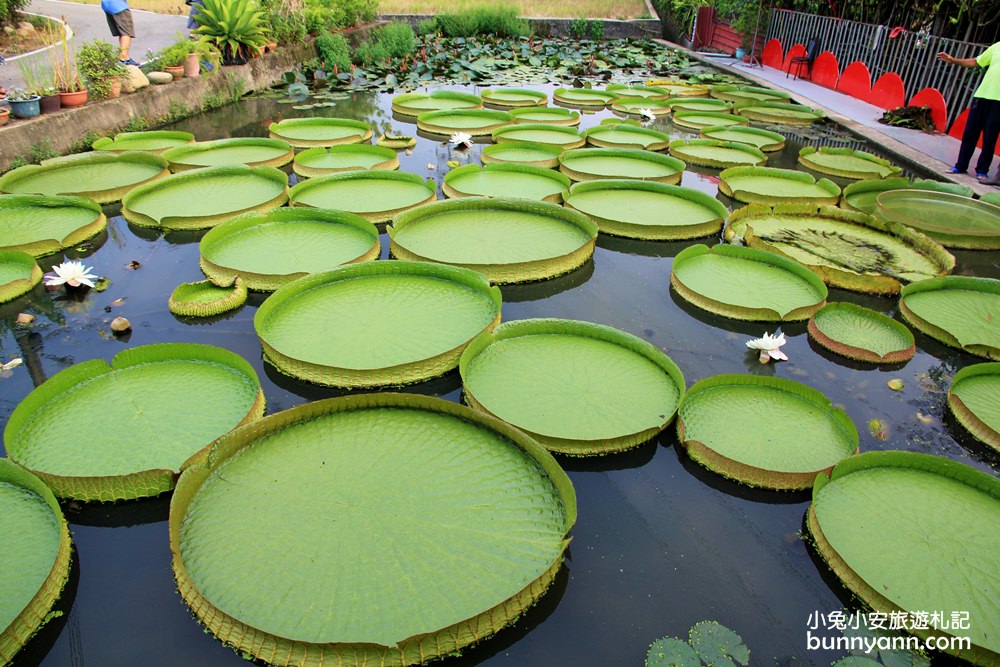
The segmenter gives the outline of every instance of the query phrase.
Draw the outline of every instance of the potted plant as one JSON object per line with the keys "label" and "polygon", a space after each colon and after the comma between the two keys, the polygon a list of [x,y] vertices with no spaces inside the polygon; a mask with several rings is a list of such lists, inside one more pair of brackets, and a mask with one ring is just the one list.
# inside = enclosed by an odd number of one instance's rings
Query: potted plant
{"label": "potted plant", "polygon": [[4,107],[0,107],[0,126],[6,125],[8,123],[10,114],[10,110]]}
{"label": "potted plant", "polygon": [[88,92],[81,79],[77,69],[75,60],[68,46],[67,40],[64,34],[61,45],[61,55],[56,55],[53,48],[53,68],[55,79],[55,84],[59,94],[62,107],[77,107],[86,104]]}
{"label": "potted plant", "polygon": [[57,112],[61,107],[61,101],[58,89],[54,86],[54,79],[52,84],[46,86],[38,91],[41,96],[40,103],[41,113],[46,114]]}
{"label": "potted plant", "polygon": [[217,49],[207,42],[200,39],[196,41],[189,41],[190,49],[184,62],[184,74],[188,77],[196,77],[200,75],[202,63],[209,64],[208,70],[212,70],[220,64],[221,57]]}
{"label": "potted plant", "polygon": [[33,91],[19,88],[15,88],[8,91],[7,98],[11,108],[10,113],[16,118],[31,118],[41,114],[39,102],[41,97]]}
{"label": "potted plant", "polygon": [[181,40],[168,46],[159,52],[158,57],[160,67],[165,71],[173,76],[174,80],[178,80],[184,76],[184,64],[187,57],[191,50],[189,40]]}
{"label": "potted plant", "polygon": [[61,103],[55,86],[54,73],[51,65],[33,62],[29,59],[20,59],[17,64],[27,89],[36,93],[42,97],[39,102],[41,113],[52,113],[59,110]]}
{"label": "potted plant", "polygon": [[119,49],[107,42],[96,39],[82,45],[77,52],[77,62],[80,75],[86,80],[92,95],[97,99],[105,99],[117,97],[120,93],[122,80],[128,73],[127,68],[119,60]]}
{"label": "potted plant", "polygon": [[253,0],[204,0],[195,18],[199,25],[193,32],[217,49],[221,53],[223,65],[245,64],[249,59],[251,54],[259,51],[267,41],[265,14],[259,10]]}

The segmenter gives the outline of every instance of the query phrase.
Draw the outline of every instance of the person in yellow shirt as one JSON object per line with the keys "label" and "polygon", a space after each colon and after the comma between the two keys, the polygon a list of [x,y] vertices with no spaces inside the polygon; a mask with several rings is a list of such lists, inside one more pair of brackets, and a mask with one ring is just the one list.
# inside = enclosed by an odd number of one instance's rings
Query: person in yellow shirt
{"label": "person in yellow shirt", "polygon": [[982,135],[982,144],[981,153],[976,166],[976,178],[982,182],[996,183],[989,181],[988,175],[1000,131],[1000,42],[996,42],[975,58],[956,58],[945,52],[938,53],[938,59],[943,62],[968,68],[980,67],[986,70],[981,82],[975,93],[963,134],[957,160],[954,166],[949,169],[948,173],[966,173],[978,140]]}

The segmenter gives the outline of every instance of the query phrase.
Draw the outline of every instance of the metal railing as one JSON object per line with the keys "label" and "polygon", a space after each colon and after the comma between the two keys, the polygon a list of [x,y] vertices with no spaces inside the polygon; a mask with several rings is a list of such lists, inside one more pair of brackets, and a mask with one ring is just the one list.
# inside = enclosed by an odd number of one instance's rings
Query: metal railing
{"label": "metal railing", "polygon": [[903,31],[894,38],[890,38],[891,27],[827,17],[780,9],[771,9],[766,36],[768,40],[777,38],[786,52],[794,43],[805,44],[815,36],[819,41],[819,51],[830,51],[836,56],[841,72],[850,62],[862,61],[871,72],[873,84],[884,73],[895,72],[903,79],[907,100],[922,88],[933,87],[940,91],[946,102],[948,128],[959,114],[970,106],[974,92],[981,79],[981,71],[947,64],[937,60],[937,54],[943,50],[958,58],[976,57],[989,46],[946,38]]}

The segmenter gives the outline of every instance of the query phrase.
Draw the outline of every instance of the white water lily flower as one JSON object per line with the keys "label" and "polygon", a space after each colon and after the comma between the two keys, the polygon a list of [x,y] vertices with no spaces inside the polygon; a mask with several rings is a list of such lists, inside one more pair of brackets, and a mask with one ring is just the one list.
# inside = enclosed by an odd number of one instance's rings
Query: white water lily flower
{"label": "white water lily flower", "polygon": [[760,350],[760,354],[759,359],[761,363],[766,364],[772,359],[777,360],[788,360],[788,358],[779,348],[786,343],[783,333],[779,332],[772,336],[765,332],[762,338],[754,339],[746,342],[747,347],[753,349]]}
{"label": "white water lily flower", "polygon": [[450,143],[457,148],[464,149],[471,148],[473,142],[472,137],[470,134],[463,132],[455,132],[450,136],[449,143]]}
{"label": "white water lily flower", "polygon": [[71,260],[61,264],[53,266],[54,275],[49,274],[45,276],[45,285],[50,286],[57,286],[63,284],[76,287],[82,284],[92,288],[96,287],[93,280],[100,276],[89,273],[93,267],[85,267],[81,261],[75,260]]}
{"label": "white water lily flower", "polygon": [[641,108],[636,111],[647,122],[651,122],[656,120],[656,116],[651,109],[647,108]]}
{"label": "white water lily flower", "polygon": [[0,365],[0,372],[4,371],[8,371],[21,365],[22,365],[23,361],[21,358],[15,358],[10,361]]}

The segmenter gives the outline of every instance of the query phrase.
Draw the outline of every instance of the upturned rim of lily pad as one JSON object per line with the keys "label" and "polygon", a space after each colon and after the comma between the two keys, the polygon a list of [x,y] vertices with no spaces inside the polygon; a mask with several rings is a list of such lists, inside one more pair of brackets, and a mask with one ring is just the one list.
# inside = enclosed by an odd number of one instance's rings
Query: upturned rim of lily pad
{"label": "upturned rim of lily pad", "polygon": [[0,285],[0,303],[11,301],[29,292],[40,283],[44,274],[32,254],[18,250],[0,250],[0,264],[15,265],[20,271],[22,276]]}
{"label": "upturned rim of lily pad", "polygon": [[[566,149],[561,146],[533,142],[512,141],[484,146],[481,153],[481,159],[484,164],[491,163],[526,164],[532,166],[548,168],[554,168],[558,166],[558,158]],[[498,159],[494,154],[517,150],[529,150],[548,154],[552,157],[539,160],[530,161]]]}
{"label": "upturned rim of lily pad", "polygon": [[[102,137],[94,141],[91,148],[96,151],[109,151],[119,153],[127,151],[138,151],[154,153],[161,153],[176,146],[195,142],[195,137],[192,133],[180,131],[154,130],[152,131],[126,132],[117,134],[113,137]],[[152,148],[132,147],[132,143],[152,145]]]}
{"label": "upturned rim of lily pad", "polygon": [[416,173],[401,171],[366,170],[337,173],[314,178],[298,183],[289,190],[289,206],[313,207],[301,200],[303,193],[322,188],[330,184],[348,183],[352,181],[378,181],[386,183],[397,182],[423,186],[428,194],[423,200],[401,208],[362,212],[348,211],[359,215],[369,221],[379,224],[387,222],[400,213],[411,208],[435,201],[437,197],[437,186],[433,179],[425,179]]}
{"label": "upturned rim of lily pad", "polygon": [[654,78],[646,80],[645,85],[651,87],[667,89],[666,87],[681,88],[682,90],[676,91],[668,89],[671,94],[677,96],[704,97],[708,96],[710,92],[708,85],[690,83],[684,80],[669,78]]}
{"label": "upturned rim of lily pad", "polygon": [[[620,84],[610,84],[605,87],[606,92],[613,93],[620,98],[635,97],[649,99],[664,98],[669,98],[671,95],[669,91],[658,87],[641,84]],[[638,94],[648,91],[653,93],[652,95]]]}
{"label": "upturned rim of lily pad", "polygon": [[[760,166],[740,166],[726,169],[719,174],[719,191],[729,197],[745,203],[775,206],[791,202],[800,204],[825,205],[837,205],[841,195],[841,188],[832,181],[826,178],[817,179],[804,171]],[[791,197],[780,193],[772,195],[759,190],[747,190],[732,186],[727,179],[741,176],[776,179],[814,185],[824,194],[804,197]]]}
{"label": "upturned rim of lily pad", "polygon": [[764,95],[775,100],[791,100],[791,93],[763,87],[728,84],[715,85],[710,86],[710,93],[711,97],[728,101],[734,102],[759,99],[751,96],[741,95],[739,93],[754,93],[760,95]]}
{"label": "upturned rim of lily pad", "polygon": [[[849,302],[830,302],[811,316],[807,326],[809,336],[825,349],[845,357],[859,361],[876,364],[898,364],[908,362],[915,354],[916,349],[914,335],[905,325],[881,313]],[[901,338],[908,345],[881,354],[870,346],[866,347],[855,340],[850,341],[838,340],[832,332],[824,330],[823,321],[827,318],[835,318],[840,316],[866,319],[871,326],[887,331],[889,335]]]}
{"label": "upturned rim of lily pad", "polygon": [[574,127],[540,123],[514,123],[494,130],[491,135],[495,143],[501,143],[515,141],[526,141],[522,139],[510,138],[511,134],[517,132],[537,132],[548,133],[567,137],[565,142],[549,142],[533,139],[529,143],[547,143],[558,146],[566,150],[582,147],[586,142],[586,137]]}
{"label": "upturned rim of lily pad", "polygon": [[[754,121],[775,124],[802,125],[809,125],[826,117],[826,113],[819,109],[792,103],[748,101],[734,103],[734,112]],[[788,114],[793,111],[795,115]]]}
{"label": "upturned rim of lily pad", "polygon": [[[327,147],[315,147],[306,149],[297,153],[292,161],[294,173],[303,178],[312,178],[324,175],[349,171],[366,170],[397,170],[400,166],[397,151],[389,147],[360,143],[362,144],[345,144]],[[367,167],[357,167],[349,166],[338,168],[330,168],[311,166],[310,161],[337,154],[360,154],[381,157],[383,160]]]}
{"label": "upturned rim of lily pad", "polygon": [[746,165],[745,162],[734,162],[722,160],[710,156],[699,155],[698,147],[704,147],[716,149],[720,148],[735,151],[749,155],[756,159],[756,164],[751,166],[758,166],[766,163],[768,158],[762,151],[748,144],[736,142],[719,141],[712,139],[678,139],[671,142],[669,148],[670,155],[682,159],[687,163],[721,169],[725,169],[735,166]]}
{"label": "upturned rim of lily pad", "polygon": [[[1000,452],[1000,432],[983,419],[984,415],[978,414],[976,410],[965,403],[956,390],[960,389],[962,382],[968,381],[974,378],[991,377],[996,390],[1000,392],[1000,363],[992,362],[968,365],[957,372],[948,391],[948,405],[957,420],[975,439]],[[996,415],[993,414],[991,421],[996,424]]]}
{"label": "upturned rim of lily pad", "polygon": [[101,206],[91,198],[72,196],[53,196],[29,194],[0,196],[0,211],[11,209],[33,208],[46,209],[76,208],[91,211],[94,215],[93,220],[71,231],[61,238],[38,238],[29,242],[15,245],[2,245],[4,240],[0,240],[0,250],[15,250],[25,252],[37,257],[53,254],[67,248],[75,246],[101,233],[107,227],[107,219]]}
{"label": "upturned rim of lily pad", "polygon": [[[805,146],[799,151],[798,162],[812,170],[845,178],[866,180],[887,178],[901,173],[901,168],[893,164],[888,160],[879,157],[871,153],[846,147],[820,146]],[[843,169],[825,163],[816,157],[825,155],[838,156],[849,156],[871,165],[870,169]]]}
{"label": "upturned rim of lily pad", "polygon": [[[506,87],[482,88],[481,93],[484,103],[488,105],[505,109],[533,107],[544,107],[548,101],[548,95],[543,92],[526,88]],[[523,99],[512,99],[499,96],[505,94],[509,94]]]}
{"label": "upturned rim of lily pad", "polygon": [[[439,89],[426,92],[415,91],[394,96],[391,102],[392,111],[398,115],[415,117],[422,113],[439,110],[482,109],[484,101],[481,96],[454,90]],[[428,100],[440,99],[454,100],[466,103],[469,106],[445,109],[434,109],[409,105],[408,103],[418,100]]]}
{"label": "upturned rim of lily pad", "polygon": [[[643,150],[654,151],[659,151],[667,148],[671,140],[670,136],[662,132],[624,122],[612,124],[604,123],[584,130],[583,134],[588,144],[601,148],[631,149],[639,147]],[[631,142],[625,142],[602,139],[601,135],[611,132],[625,132],[651,140],[645,143],[641,141]]]}
{"label": "upturned rim of lily pad", "polygon": [[[297,148],[304,148],[366,142],[370,141],[373,134],[372,127],[367,123],[358,120],[329,117],[307,117],[303,118],[288,118],[272,123],[268,127],[269,137],[282,140]],[[281,132],[298,127],[309,127],[312,126],[327,126],[333,128],[349,128],[359,131],[342,136],[326,138],[293,138]]]}
{"label": "upturned rim of lily pad", "polygon": [[532,199],[512,189],[498,195],[485,195],[475,192],[470,192],[463,190],[460,181],[465,177],[476,174],[484,175],[495,174],[521,174],[532,179],[544,179],[551,182],[552,188],[558,188],[558,191],[544,197],[540,200],[558,204],[562,203],[564,194],[569,188],[571,184],[569,177],[558,171],[546,168],[522,164],[496,162],[482,165],[472,164],[466,165],[450,170],[444,177],[442,184],[442,190],[446,197],[451,198],[490,196],[497,197],[517,198],[521,197]]}
{"label": "upturned rim of lily pad", "polygon": [[[996,279],[955,275],[936,278],[911,283],[901,289],[898,303],[900,312],[905,320],[917,329],[931,337],[951,347],[957,348],[978,356],[1000,361],[1000,347],[989,342],[972,338],[959,339],[957,331],[942,324],[934,324],[915,312],[907,303],[907,299],[919,294],[931,292],[976,292],[993,296],[1000,302],[1000,280]],[[962,322],[955,322],[949,319],[949,324],[957,324],[961,326]]]}
{"label": "upturned rim of lily pad", "polygon": [[[558,158],[558,164],[560,171],[576,182],[617,178],[651,181],[675,185],[680,183],[687,165],[685,162],[675,157],[643,149],[582,148],[563,152]],[[611,176],[586,171],[571,165],[577,161],[585,161],[592,158],[603,158],[605,157],[619,158],[654,163],[675,171],[664,175],[644,178],[632,176]]]}
{"label": "upturned rim of lily pad", "polygon": [[[417,125],[418,129],[431,134],[441,136],[449,136],[455,132],[464,132],[474,137],[490,135],[496,130],[512,123],[514,119],[505,111],[486,109],[476,109],[474,110],[456,110],[434,111],[422,113],[417,116]],[[448,123],[447,118],[480,119],[485,123],[477,127],[469,127],[462,124]]]}
{"label": "upturned rim of lily pad", "polygon": [[[515,124],[543,124],[561,126],[577,126],[580,122],[580,113],[566,108],[542,106],[512,108],[507,111],[513,119]],[[532,114],[540,114],[549,117],[543,120],[536,118],[525,118]]]}
{"label": "upturned rim of lily pad", "polygon": [[248,295],[247,284],[238,274],[226,284],[220,284],[216,281],[208,279],[202,281],[183,283],[177,286],[170,295],[168,303],[169,310],[176,315],[191,317],[213,317],[235,309],[245,304]]}
{"label": "upturned rim of lily pad", "polygon": [[733,107],[732,103],[724,100],[711,98],[673,97],[664,100],[664,103],[674,111],[700,111],[728,113]]}
{"label": "upturned rim of lily pad", "polygon": [[98,189],[85,189],[86,184],[74,179],[57,193],[50,193],[55,196],[77,196],[90,198],[100,204],[113,203],[123,199],[126,195],[135,189],[145,186],[170,175],[167,161],[160,155],[139,151],[129,151],[118,153],[103,151],[87,152],[48,159],[37,165],[28,165],[14,169],[0,176],[0,193],[9,194],[50,194],[46,193],[14,192],[10,188],[39,174],[49,174],[62,170],[92,164],[98,165],[119,163],[141,165],[145,174],[152,174],[131,183]]}
{"label": "upturned rim of lily pad", "polygon": [[[882,192],[876,198],[876,215],[913,228],[936,240],[946,247],[977,250],[1000,250],[1000,205],[947,192],[937,191],[921,187]],[[914,217],[909,211],[920,207],[920,200],[935,205],[947,205],[959,212],[950,216],[930,215],[932,219]],[[991,222],[986,226],[972,224],[975,219]],[[925,206],[924,210],[934,211]],[[903,210],[895,210],[902,205]]]}
{"label": "upturned rim of lily pad", "polygon": [[295,154],[293,147],[287,142],[281,139],[258,137],[234,137],[208,141],[196,142],[171,148],[161,154],[168,162],[173,173],[219,165],[203,165],[192,159],[204,154],[233,147],[257,147],[269,151],[260,159],[238,162],[250,166],[269,166],[279,168],[291,162]]}
{"label": "upturned rim of lily pad", "polygon": [[778,151],[784,148],[786,141],[784,135],[764,129],[741,125],[720,125],[700,128],[700,138],[720,140],[711,134],[726,131],[772,139],[769,143],[760,144],[748,141],[741,141],[734,139],[720,139],[724,141],[731,141],[751,145],[766,153]]}
{"label": "upturned rim of lily pad", "polygon": [[744,116],[728,113],[708,111],[677,111],[672,113],[671,119],[675,125],[692,130],[701,130],[706,127],[719,125],[728,126],[745,126],[749,124],[749,119]]}
{"label": "upturned rim of lily pad", "polygon": [[[599,89],[585,88],[566,88],[562,87],[554,90],[552,96],[554,102],[564,105],[576,108],[604,108],[616,97],[614,93]],[[582,96],[578,93],[585,93]],[[567,93],[573,93],[568,96]]]}

